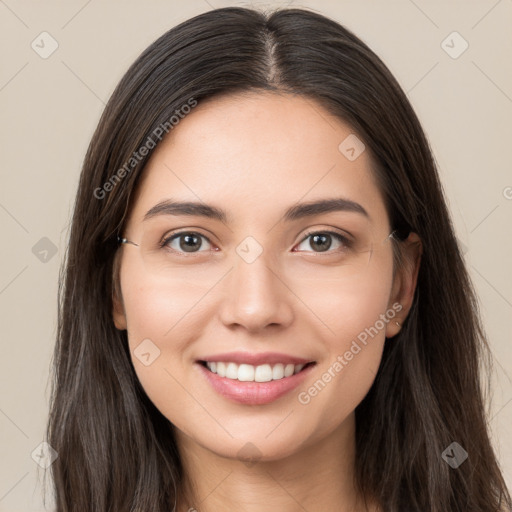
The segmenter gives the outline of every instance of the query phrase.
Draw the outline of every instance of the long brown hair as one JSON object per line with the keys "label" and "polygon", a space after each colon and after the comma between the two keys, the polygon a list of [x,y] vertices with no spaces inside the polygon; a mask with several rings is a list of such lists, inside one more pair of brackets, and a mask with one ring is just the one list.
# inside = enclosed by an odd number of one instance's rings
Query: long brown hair
{"label": "long brown hair", "polygon": [[[130,67],[111,96],[90,143],[81,174],[66,257],[60,276],[58,330],[53,361],[51,406],[46,439],[59,455],[51,467],[57,512],[172,511],[184,477],[170,423],[149,400],[137,378],[130,358],[126,332],[115,329],[112,316],[112,297],[117,287],[114,260],[118,246],[116,236],[122,231],[136,186],[152,151],[142,156],[139,150],[151,139],[155,146],[173,128],[170,118],[183,115],[184,104],[234,92],[271,90],[308,97],[354,128],[371,152],[375,172],[393,230],[418,233],[424,246],[413,305],[400,333],[386,346],[374,384],[356,411],[356,483],[363,496],[375,498],[386,512],[456,512],[512,510],[512,502],[490,441],[486,415],[487,395],[480,383],[481,371],[491,372],[491,356],[478,312],[478,301],[458,246],[431,150],[413,108],[390,71],[368,46],[336,21],[305,9],[280,9],[267,13],[245,8],[222,8],[207,12],[175,26],[149,46]],[[468,457],[456,470],[448,465],[441,454],[455,441],[468,453]],[[399,263],[400,241],[394,248]]]}

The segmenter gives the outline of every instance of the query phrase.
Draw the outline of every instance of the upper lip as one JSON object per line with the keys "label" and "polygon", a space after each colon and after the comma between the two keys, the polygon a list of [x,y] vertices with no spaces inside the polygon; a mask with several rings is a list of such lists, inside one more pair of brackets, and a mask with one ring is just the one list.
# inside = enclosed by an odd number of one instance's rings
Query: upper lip
{"label": "upper lip", "polygon": [[309,359],[306,359],[282,353],[268,352],[258,353],[239,352],[233,352],[211,355],[200,358],[198,361],[215,362],[233,362],[237,364],[247,364],[255,366],[266,364],[276,364],[280,363],[285,364],[306,364],[313,361]]}

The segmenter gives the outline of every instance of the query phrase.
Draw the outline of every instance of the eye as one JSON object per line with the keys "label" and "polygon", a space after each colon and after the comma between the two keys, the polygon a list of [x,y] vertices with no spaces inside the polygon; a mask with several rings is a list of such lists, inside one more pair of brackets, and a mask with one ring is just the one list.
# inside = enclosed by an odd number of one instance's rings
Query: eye
{"label": "eye", "polygon": [[[189,253],[208,252],[208,249],[201,251],[200,249],[203,245],[203,240],[211,245],[210,241],[206,236],[194,231],[184,231],[172,234],[164,239],[160,244],[162,248],[168,248],[178,253]],[[351,248],[352,242],[346,237],[335,231],[325,231],[311,232],[307,234],[298,247],[311,238],[312,247],[317,248],[312,252],[320,253],[327,252],[331,253],[336,251],[331,249],[333,237],[338,243],[338,251],[340,252]]]}
{"label": "eye", "polygon": [[[310,239],[312,246],[318,248],[314,252],[322,253],[327,251],[331,248],[333,236],[337,240],[340,245],[339,250],[341,251],[350,249],[351,245],[351,241],[346,237],[336,232],[332,231],[319,231],[317,232],[312,232],[307,234],[303,240],[300,245]],[[337,252],[335,251],[328,251],[331,252]]]}
{"label": "eye", "polygon": [[[184,231],[182,232],[176,233],[164,239],[161,244],[162,248],[167,247],[177,252],[191,253],[206,252],[195,250],[200,248],[203,244],[203,240],[207,240],[207,243],[211,243],[207,237],[196,232],[190,231]],[[173,247],[174,242],[178,242]]]}

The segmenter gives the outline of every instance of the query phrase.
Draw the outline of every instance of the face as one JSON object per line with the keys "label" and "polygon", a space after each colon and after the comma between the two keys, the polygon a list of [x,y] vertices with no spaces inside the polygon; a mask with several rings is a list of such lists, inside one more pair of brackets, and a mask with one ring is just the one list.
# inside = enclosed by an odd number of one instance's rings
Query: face
{"label": "face", "polygon": [[[200,103],[155,150],[146,168],[123,235],[130,241],[119,248],[121,297],[115,301],[114,320],[117,328],[127,330],[134,369],[149,398],[182,435],[218,455],[234,458],[248,442],[263,460],[274,460],[315,444],[342,427],[369,390],[378,369],[385,340],[398,332],[395,320],[403,321],[397,305],[400,273],[394,278],[389,219],[372,173],[368,149],[356,156],[342,143],[354,131],[310,99],[267,93],[223,97]],[[286,211],[301,204],[341,198],[358,204],[365,212],[344,208],[307,215],[284,216]],[[205,211],[173,212],[161,204],[169,200],[209,205],[225,212],[226,218],[202,215]],[[216,362],[215,370],[222,374],[222,366],[227,366],[228,377],[212,373],[201,361]],[[290,364],[296,375],[283,377],[282,371]],[[255,376],[268,382],[250,382]]]}

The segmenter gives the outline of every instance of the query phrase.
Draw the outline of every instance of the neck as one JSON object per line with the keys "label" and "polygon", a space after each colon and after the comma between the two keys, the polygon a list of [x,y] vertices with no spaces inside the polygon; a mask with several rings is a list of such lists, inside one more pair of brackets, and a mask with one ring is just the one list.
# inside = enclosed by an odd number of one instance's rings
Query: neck
{"label": "neck", "polygon": [[258,512],[276,510],[283,512],[315,511],[360,512],[377,509],[367,509],[358,495],[354,483],[355,441],[355,417],[353,413],[335,430],[316,442],[300,447],[288,457],[277,460],[263,454],[258,460],[247,462],[221,456],[199,445],[192,439],[175,428],[175,434],[185,475],[184,482],[178,498],[177,512],[219,512],[237,510],[248,512]]}

